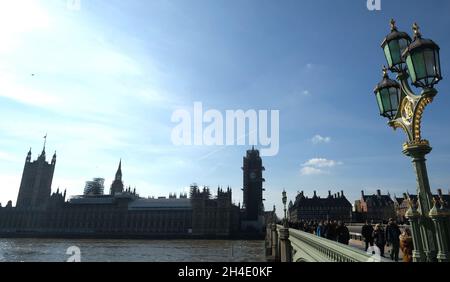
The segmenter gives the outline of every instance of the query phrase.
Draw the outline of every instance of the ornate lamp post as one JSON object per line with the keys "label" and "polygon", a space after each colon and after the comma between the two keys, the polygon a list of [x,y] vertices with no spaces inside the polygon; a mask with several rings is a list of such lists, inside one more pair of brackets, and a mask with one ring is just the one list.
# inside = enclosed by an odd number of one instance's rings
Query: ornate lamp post
{"label": "ornate lamp post", "polygon": [[282,195],[282,200],[284,207],[284,221],[283,225],[284,227],[288,227],[287,214],[287,210],[286,206],[287,202],[287,197],[286,192],[287,191],[283,190]]}
{"label": "ornate lamp post", "polygon": [[[440,242],[450,242],[450,235],[446,228],[442,228],[439,219],[445,223],[447,219],[438,212],[444,209],[437,209],[436,204],[442,206],[438,200],[433,199],[431,192],[426,166],[425,156],[432,150],[428,141],[421,137],[421,122],[425,107],[432,102],[438,91],[433,87],[442,79],[439,54],[440,47],[430,39],[423,39],[417,24],[413,25],[414,37],[412,41],[407,33],[398,31],[394,20],[391,20],[391,33],[383,40],[382,45],[387,62],[389,70],[397,74],[397,81],[390,79],[388,75],[388,69],[384,66],[383,73],[383,79],[376,87],[374,91],[380,112],[380,115],[389,119],[388,125],[395,129],[402,128],[406,133],[408,140],[403,146],[403,153],[412,158],[413,163],[417,177],[417,202],[410,201],[410,209],[406,214],[411,222],[414,245],[414,261],[449,261],[448,245]],[[422,89],[420,94],[414,93],[409,84],[409,78],[414,86]]]}
{"label": "ornate lamp post", "polygon": [[291,243],[289,239],[289,228],[287,216],[287,210],[286,206],[287,202],[287,197],[286,192],[287,191],[283,190],[282,195],[282,200],[284,207],[284,221],[283,226],[284,227],[279,230],[280,244],[280,254],[281,262],[292,262],[292,248]]}

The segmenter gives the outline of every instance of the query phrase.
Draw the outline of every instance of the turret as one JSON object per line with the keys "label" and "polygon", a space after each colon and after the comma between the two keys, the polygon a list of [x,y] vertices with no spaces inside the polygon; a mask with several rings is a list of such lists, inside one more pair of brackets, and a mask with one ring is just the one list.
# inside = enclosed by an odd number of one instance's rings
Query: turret
{"label": "turret", "polygon": [[31,161],[32,152],[31,151],[31,147],[27,155],[26,159],[26,163],[30,163]]}
{"label": "turret", "polygon": [[57,157],[56,150],[52,158],[51,164],[54,166],[56,163],[56,159]]}

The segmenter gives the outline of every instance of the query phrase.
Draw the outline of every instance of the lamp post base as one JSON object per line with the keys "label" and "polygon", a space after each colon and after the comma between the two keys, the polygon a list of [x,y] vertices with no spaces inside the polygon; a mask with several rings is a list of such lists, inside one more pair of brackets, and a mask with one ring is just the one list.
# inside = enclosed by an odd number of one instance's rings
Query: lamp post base
{"label": "lamp post base", "polygon": [[425,257],[420,259],[430,262],[434,262],[437,261],[437,252],[436,231],[432,220],[429,216],[429,213],[433,206],[433,199],[430,188],[426,165],[426,160],[425,156],[432,150],[427,140],[421,140],[408,143],[405,144],[403,148],[403,153],[407,156],[412,158],[413,165],[415,170],[417,183],[418,184],[417,189],[418,213],[418,220],[414,222],[412,227],[415,229],[413,233],[420,234],[420,240],[414,240],[415,249],[422,250]]}

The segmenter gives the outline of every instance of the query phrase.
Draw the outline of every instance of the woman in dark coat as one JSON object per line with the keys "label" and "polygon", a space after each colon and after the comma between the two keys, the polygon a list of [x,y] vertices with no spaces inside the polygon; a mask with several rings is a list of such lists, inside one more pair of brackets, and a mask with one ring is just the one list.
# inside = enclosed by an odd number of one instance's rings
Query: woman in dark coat
{"label": "woman in dark coat", "polygon": [[381,257],[384,257],[384,252],[386,243],[385,232],[383,228],[380,224],[377,224],[375,227],[373,234],[374,244],[379,248]]}

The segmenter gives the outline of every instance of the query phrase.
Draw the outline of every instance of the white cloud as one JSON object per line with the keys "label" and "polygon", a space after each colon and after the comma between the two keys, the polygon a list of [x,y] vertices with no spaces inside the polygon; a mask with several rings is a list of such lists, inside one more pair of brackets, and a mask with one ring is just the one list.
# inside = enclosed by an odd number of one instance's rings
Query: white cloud
{"label": "white cloud", "polygon": [[309,90],[304,90],[302,93],[303,95],[308,96],[311,94]]}
{"label": "white cloud", "polygon": [[331,138],[329,137],[324,137],[320,135],[315,135],[311,140],[312,143],[315,144],[325,143],[329,143],[331,142]]}
{"label": "white cloud", "polygon": [[21,35],[32,31],[49,28],[51,24],[50,18],[46,10],[40,5],[40,1],[32,0],[16,0],[12,1],[2,1],[0,11],[0,41],[2,42],[0,45],[0,54],[9,52],[15,49],[15,48],[21,41]]}
{"label": "white cloud", "polygon": [[26,104],[43,107],[54,107],[63,102],[55,95],[50,95],[42,91],[37,90],[21,85],[16,81],[15,77],[1,70],[0,71],[0,97],[4,97]]}
{"label": "white cloud", "polygon": [[328,167],[334,167],[334,166],[342,164],[342,162],[338,162],[333,160],[329,160],[324,158],[314,158],[309,160],[302,166],[309,166],[321,168]]}
{"label": "white cloud", "polygon": [[329,169],[334,167],[338,165],[342,165],[344,163],[338,161],[330,160],[323,158],[314,158],[309,160],[302,165],[303,166],[300,172],[301,172],[302,175],[312,175],[325,174],[329,172],[323,168],[327,168]]}
{"label": "white cloud", "polygon": [[306,166],[308,167],[303,167],[300,171],[302,176],[303,175],[316,175],[323,174],[326,172],[322,170],[317,168]]}

